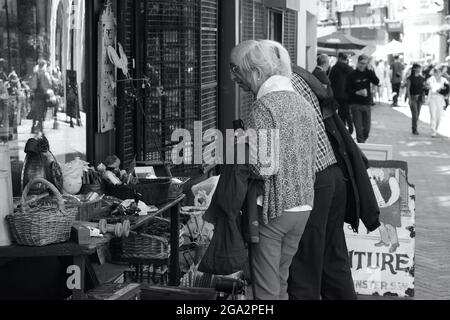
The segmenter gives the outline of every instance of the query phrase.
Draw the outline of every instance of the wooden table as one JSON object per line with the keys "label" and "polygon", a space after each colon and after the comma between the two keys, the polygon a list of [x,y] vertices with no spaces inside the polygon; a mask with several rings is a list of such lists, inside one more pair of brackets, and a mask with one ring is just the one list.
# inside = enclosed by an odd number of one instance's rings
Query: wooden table
{"label": "wooden table", "polygon": [[[85,299],[85,272],[87,270],[93,282],[94,286],[98,286],[99,282],[91,265],[88,257],[96,253],[98,249],[103,246],[108,245],[112,238],[109,234],[101,238],[91,238],[90,244],[86,245],[79,245],[73,242],[69,242],[41,247],[32,247],[13,245],[5,247],[0,247],[0,258],[11,259],[25,257],[66,257],[71,256],[74,260],[74,265],[79,267],[80,273],[80,288],[73,289],[73,294],[72,298],[75,300],[81,300]],[[159,207],[159,211],[149,216],[142,216],[135,220],[130,229],[135,230],[149,223],[153,216],[162,214],[170,210],[171,226],[171,251],[169,265],[169,285],[178,287],[180,280],[179,251],[179,224],[180,222],[179,215],[181,203],[186,196],[182,194],[179,198]]]}

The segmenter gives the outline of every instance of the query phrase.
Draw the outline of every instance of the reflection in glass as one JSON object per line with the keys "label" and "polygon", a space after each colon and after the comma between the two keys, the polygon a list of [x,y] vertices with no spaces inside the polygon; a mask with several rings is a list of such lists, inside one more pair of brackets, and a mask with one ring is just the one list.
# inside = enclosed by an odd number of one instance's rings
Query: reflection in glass
{"label": "reflection in glass", "polygon": [[52,152],[60,163],[69,162],[77,156],[85,158],[86,146],[86,107],[84,94],[85,76],[84,64],[85,0],[0,0],[0,141],[9,143],[13,165],[24,161],[25,156],[24,149],[26,142],[40,132],[44,133],[49,141]]}

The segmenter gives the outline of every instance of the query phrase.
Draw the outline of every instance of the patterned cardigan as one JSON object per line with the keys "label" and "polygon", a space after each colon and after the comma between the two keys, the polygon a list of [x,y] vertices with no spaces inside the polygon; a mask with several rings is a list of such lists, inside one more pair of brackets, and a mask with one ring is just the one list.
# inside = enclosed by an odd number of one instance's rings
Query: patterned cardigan
{"label": "patterned cardigan", "polygon": [[[248,128],[256,130],[258,146],[250,142],[250,148],[253,152],[257,149],[259,153],[265,145],[270,145],[274,142],[273,152],[265,152],[271,156],[262,158],[258,153],[257,160],[252,163],[252,171],[260,178],[264,179],[263,222],[267,225],[270,220],[281,216],[286,210],[296,207],[309,206],[313,208],[315,175],[315,165],[317,149],[317,121],[314,109],[305,99],[295,92],[285,91],[276,91],[268,94],[254,102],[249,119]],[[275,129],[278,135],[272,137],[269,131]]]}

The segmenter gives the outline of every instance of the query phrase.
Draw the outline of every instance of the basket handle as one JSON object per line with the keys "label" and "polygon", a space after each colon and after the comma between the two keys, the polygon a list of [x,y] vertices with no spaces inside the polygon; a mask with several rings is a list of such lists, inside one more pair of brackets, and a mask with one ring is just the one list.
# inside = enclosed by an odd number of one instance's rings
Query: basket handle
{"label": "basket handle", "polygon": [[65,212],[65,207],[64,200],[60,192],[59,191],[55,186],[45,179],[41,178],[35,178],[27,184],[23,191],[21,200],[22,210],[27,211],[28,211],[30,207],[26,201],[26,198],[31,188],[34,184],[41,183],[47,186],[54,194],[57,198],[58,202],[58,207],[61,211]]}

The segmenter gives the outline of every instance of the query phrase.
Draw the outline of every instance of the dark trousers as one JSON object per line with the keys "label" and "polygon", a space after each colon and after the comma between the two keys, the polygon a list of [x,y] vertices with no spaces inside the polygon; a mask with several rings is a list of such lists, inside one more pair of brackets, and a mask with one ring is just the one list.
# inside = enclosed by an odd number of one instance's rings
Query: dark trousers
{"label": "dark trousers", "polygon": [[338,103],[339,107],[338,108],[338,114],[341,119],[343,122],[348,128],[350,133],[353,133],[353,122],[351,117],[350,108],[348,101],[345,99],[335,99]]}
{"label": "dark trousers", "polygon": [[353,121],[357,135],[357,139],[358,143],[365,143],[369,136],[371,128],[371,106],[365,105],[353,104],[351,106],[351,110]]}
{"label": "dark trousers", "polygon": [[393,105],[396,106],[397,106],[398,102],[398,98],[400,93],[401,83],[392,83],[392,90],[395,94],[393,98]]}
{"label": "dark trousers", "polygon": [[288,282],[288,292],[291,300],[319,300],[320,298],[328,300],[353,300],[357,298],[352,277],[347,247],[344,232],[344,222],[346,210],[347,186],[340,168],[335,165],[316,175],[314,208],[311,214],[300,242],[299,247],[290,267],[290,276]]}
{"label": "dark trousers", "polygon": [[410,100],[409,102],[412,115],[412,131],[413,133],[417,132],[417,125],[422,105],[422,96],[420,95],[410,95]]}

